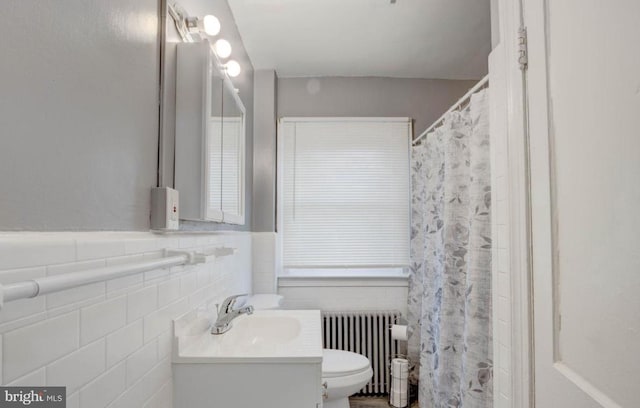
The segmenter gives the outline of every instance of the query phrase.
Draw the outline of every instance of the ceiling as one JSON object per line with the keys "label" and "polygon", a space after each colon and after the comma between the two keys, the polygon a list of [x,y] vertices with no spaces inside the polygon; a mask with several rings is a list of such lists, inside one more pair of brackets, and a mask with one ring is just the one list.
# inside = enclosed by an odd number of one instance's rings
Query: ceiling
{"label": "ceiling", "polygon": [[487,57],[491,49],[490,0],[397,0],[395,4],[388,0],[228,0],[246,49],[255,69],[275,69],[279,77],[338,76],[379,76],[413,78],[478,79],[487,74]]}

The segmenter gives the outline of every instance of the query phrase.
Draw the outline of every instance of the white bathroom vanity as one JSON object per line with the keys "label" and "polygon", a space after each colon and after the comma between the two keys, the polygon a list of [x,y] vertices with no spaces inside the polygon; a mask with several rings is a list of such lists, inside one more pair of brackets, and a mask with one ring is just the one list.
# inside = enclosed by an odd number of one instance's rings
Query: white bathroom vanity
{"label": "white bathroom vanity", "polygon": [[222,335],[211,335],[208,319],[187,315],[174,322],[173,369],[174,406],[194,408],[258,407],[265,408],[322,408],[322,352],[320,311],[314,310],[264,310],[236,318],[231,329]]}

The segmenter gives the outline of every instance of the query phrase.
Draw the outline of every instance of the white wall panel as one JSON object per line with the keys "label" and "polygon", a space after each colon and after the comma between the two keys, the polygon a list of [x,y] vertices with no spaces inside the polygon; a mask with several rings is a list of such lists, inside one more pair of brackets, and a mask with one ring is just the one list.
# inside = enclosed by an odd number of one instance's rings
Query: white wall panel
{"label": "white wall panel", "polygon": [[[103,282],[100,291],[90,290],[63,302],[54,294],[7,303],[0,313],[0,382],[4,385],[64,385],[68,387],[69,407],[95,408],[110,405],[114,407],[172,407],[170,387],[171,319],[186,311],[213,303],[220,303],[227,296],[251,291],[252,239],[249,233],[226,233],[187,235],[156,235],[148,233],[0,233],[0,283],[28,280],[35,270],[49,270],[61,273],[80,270],[84,268],[138,261],[142,259],[159,257],[163,248],[176,249],[183,248],[196,250],[211,246],[238,247],[238,253],[211,263],[153,271],[138,275],[138,279],[127,282],[120,280],[112,298],[105,295]],[[97,257],[114,255],[113,248],[127,248],[130,254],[73,263],[74,257],[51,257],[51,248],[64,248],[68,243],[73,254],[79,248],[92,247],[91,252]],[[17,248],[23,259],[1,256],[6,248]],[[21,304],[24,312],[16,315],[13,306]],[[21,268],[6,269],[2,262],[12,267],[19,264]]]}

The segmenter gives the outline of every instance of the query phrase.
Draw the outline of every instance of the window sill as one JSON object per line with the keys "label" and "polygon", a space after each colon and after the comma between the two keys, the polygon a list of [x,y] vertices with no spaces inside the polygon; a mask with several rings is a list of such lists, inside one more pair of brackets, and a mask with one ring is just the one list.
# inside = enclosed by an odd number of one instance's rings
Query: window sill
{"label": "window sill", "polygon": [[316,276],[312,277],[308,276],[278,276],[278,287],[408,287],[408,275],[394,275],[392,276],[376,276],[372,277],[356,276]]}

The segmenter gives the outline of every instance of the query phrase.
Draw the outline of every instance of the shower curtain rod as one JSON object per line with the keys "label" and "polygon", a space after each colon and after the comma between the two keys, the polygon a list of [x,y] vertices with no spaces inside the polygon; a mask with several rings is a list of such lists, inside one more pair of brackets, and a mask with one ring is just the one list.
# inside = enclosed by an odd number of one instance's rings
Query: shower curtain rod
{"label": "shower curtain rod", "polygon": [[415,145],[423,138],[440,124],[448,114],[459,107],[466,101],[476,92],[487,84],[489,80],[489,75],[487,75],[479,81],[461,98],[448,110],[437,120],[416,138],[412,141],[412,145]]}
{"label": "shower curtain rod", "polygon": [[89,284],[132,275],[161,268],[168,268],[173,266],[198,264],[207,262],[209,257],[215,258],[230,255],[236,252],[236,248],[220,247],[213,247],[201,252],[178,250],[171,250],[165,249],[161,258],[148,260],[132,263],[90,269],[53,276],[50,276],[6,284],[0,284],[0,311],[6,302],[35,297]]}

